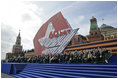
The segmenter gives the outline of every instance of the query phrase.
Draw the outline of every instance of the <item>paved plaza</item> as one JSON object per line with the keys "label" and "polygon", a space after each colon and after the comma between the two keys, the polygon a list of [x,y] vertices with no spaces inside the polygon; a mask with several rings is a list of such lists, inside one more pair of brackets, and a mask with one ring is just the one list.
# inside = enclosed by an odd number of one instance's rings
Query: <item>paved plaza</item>
{"label": "paved plaza", "polygon": [[15,77],[2,73],[1,74],[1,78],[15,78]]}

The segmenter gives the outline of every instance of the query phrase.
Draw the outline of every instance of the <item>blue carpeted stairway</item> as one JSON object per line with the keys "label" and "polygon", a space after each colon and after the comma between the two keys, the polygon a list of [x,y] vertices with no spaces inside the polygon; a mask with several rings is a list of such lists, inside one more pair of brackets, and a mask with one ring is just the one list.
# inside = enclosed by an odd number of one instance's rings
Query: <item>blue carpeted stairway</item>
{"label": "blue carpeted stairway", "polygon": [[14,75],[13,76],[17,78],[116,78],[117,76],[117,66],[115,63],[114,65],[108,64],[88,64],[90,63],[82,64],[46,64],[30,63],[32,64],[27,64],[27,65],[24,69],[23,71],[18,74]]}

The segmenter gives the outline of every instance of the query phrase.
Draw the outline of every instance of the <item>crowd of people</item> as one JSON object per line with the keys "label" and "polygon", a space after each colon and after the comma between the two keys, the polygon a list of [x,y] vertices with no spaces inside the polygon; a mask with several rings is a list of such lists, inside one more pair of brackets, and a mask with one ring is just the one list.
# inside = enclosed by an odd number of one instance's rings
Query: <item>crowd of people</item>
{"label": "crowd of people", "polygon": [[49,54],[45,55],[43,54],[38,56],[24,57],[25,56],[10,58],[6,61],[8,62],[12,62],[27,63],[108,63],[109,58],[112,56],[111,51],[104,48],[99,48],[95,49],[84,50],[76,51],[71,51],[62,53],[54,54]]}

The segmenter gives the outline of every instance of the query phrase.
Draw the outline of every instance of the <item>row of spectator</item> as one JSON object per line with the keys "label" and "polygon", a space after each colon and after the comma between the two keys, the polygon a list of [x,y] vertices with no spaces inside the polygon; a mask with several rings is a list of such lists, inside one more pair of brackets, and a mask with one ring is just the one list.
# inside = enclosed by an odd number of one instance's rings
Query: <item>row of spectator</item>
{"label": "row of spectator", "polygon": [[9,62],[17,62],[22,63],[20,62],[25,63],[108,63],[108,61],[111,56],[112,55],[110,50],[106,50],[105,48],[99,48],[95,49],[85,50],[77,51],[73,51],[61,53],[55,54],[50,54],[44,55],[44,54],[37,56],[27,57],[23,57],[25,56],[19,57],[10,58],[6,61]]}

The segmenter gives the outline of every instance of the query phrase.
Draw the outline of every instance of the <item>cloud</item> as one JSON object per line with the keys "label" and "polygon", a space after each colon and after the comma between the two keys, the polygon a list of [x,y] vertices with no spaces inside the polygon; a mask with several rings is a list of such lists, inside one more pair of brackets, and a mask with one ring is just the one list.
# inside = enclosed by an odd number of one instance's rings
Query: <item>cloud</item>
{"label": "cloud", "polygon": [[16,34],[13,30],[11,26],[7,25],[2,23],[1,26],[1,40],[2,40],[6,41],[4,40],[8,41],[9,39],[13,42],[12,38],[10,37],[16,38],[12,36],[16,36]]}
{"label": "cloud", "polygon": [[89,23],[87,24],[83,24],[79,26],[82,28],[79,29],[78,34],[84,35],[85,36],[89,34],[90,24]]}
{"label": "cloud", "polygon": [[[23,46],[23,50],[24,48],[25,50],[34,48],[33,45],[33,39],[38,29],[40,28],[42,20],[40,17],[43,12],[43,8],[38,7],[34,4],[25,2],[20,1],[22,2],[13,1],[15,2],[10,1],[12,2],[7,3],[7,5],[4,5],[5,8],[3,12],[5,12],[2,15],[2,21],[1,36],[1,43],[2,59],[6,58],[5,57],[5,54],[12,51],[12,47],[15,43],[17,35],[18,35],[19,29],[21,30],[21,42]],[[39,14],[37,12],[38,10]],[[37,13],[38,15],[35,14]]]}
{"label": "cloud", "polygon": [[73,22],[76,24],[80,24],[83,20],[84,22],[85,16],[81,15],[77,17],[78,18],[73,19]]}
{"label": "cloud", "polygon": [[72,11],[76,9],[78,9],[78,10],[82,8],[87,4],[90,2],[80,1],[73,1],[71,4],[61,9],[61,11],[66,11],[64,12],[68,11],[66,12],[71,11]]}
{"label": "cloud", "polygon": [[[11,52],[12,50],[13,43],[14,45],[15,43],[16,38],[13,36],[16,36],[16,34],[11,27],[12,26],[7,25],[2,23],[1,26],[1,48],[2,54],[1,55],[3,60],[5,58],[5,54],[8,52]],[[9,31],[9,32],[8,33],[8,31]]]}
{"label": "cloud", "polygon": [[32,17],[28,14],[23,14],[22,16],[22,20],[23,22],[26,21],[32,20]]}

